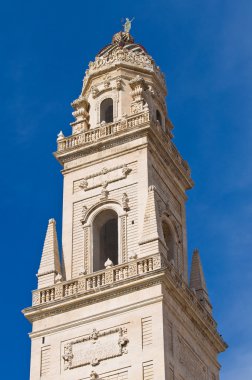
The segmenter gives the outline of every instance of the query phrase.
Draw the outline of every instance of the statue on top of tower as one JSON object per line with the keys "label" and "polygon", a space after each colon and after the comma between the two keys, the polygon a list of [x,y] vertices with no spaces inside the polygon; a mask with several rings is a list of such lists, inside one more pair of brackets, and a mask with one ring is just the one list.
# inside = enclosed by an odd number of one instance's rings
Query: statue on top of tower
{"label": "statue on top of tower", "polygon": [[127,33],[129,33],[131,28],[131,25],[133,21],[135,18],[133,17],[130,21],[129,18],[126,18],[126,20],[124,24],[123,23],[124,28],[124,32]]}

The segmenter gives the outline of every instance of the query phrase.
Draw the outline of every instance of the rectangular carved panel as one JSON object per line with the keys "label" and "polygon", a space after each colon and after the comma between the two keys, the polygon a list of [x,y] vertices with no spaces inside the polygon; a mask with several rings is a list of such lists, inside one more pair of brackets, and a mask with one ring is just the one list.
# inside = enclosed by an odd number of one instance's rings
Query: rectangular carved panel
{"label": "rectangular carved panel", "polygon": [[41,364],[40,373],[41,377],[45,376],[46,375],[50,372],[50,346],[45,346],[47,347],[42,347],[41,352]]}
{"label": "rectangular carved panel", "polygon": [[73,185],[73,192],[75,193],[79,191],[86,191],[102,186],[105,182],[108,186],[108,184],[127,178],[127,177],[132,170],[132,168],[125,164],[123,164],[118,166],[110,168],[105,167],[101,170],[74,182]]}
{"label": "rectangular carved panel", "polygon": [[142,346],[144,349],[144,347],[152,344],[152,317],[145,317],[147,318],[142,318]]}
{"label": "rectangular carved panel", "polygon": [[101,361],[112,358],[120,356],[127,353],[127,349],[126,348],[128,341],[126,336],[127,330],[124,326],[112,329],[98,332],[95,328],[90,335],[68,342],[64,347],[64,353],[63,357],[64,363],[64,369],[66,370],[75,368],[91,364],[93,366],[97,365]]}

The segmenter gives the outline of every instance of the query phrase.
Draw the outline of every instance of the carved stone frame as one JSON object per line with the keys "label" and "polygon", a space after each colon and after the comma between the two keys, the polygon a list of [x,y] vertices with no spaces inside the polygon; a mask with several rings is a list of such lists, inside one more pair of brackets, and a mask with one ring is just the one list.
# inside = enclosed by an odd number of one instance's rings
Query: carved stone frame
{"label": "carved stone frame", "polygon": [[124,211],[122,206],[116,201],[110,200],[100,202],[94,206],[90,208],[83,222],[84,236],[84,267],[87,273],[93,273],[93,223],[96,216],[101,212],[105,210],[111,210],[115,211],[118,216],[118,265],[128,261],[127,248],[127,212]]}
{"label": "carved stone frame", "polygon": [[118,116],[118,104],[119,100],[118,91],[113,90],[112,92],[107,92],[98,98],[95,107],[95,109],[97,113],[97,124],[100,125],[100,108],[102,101],[108,98],[111,98],[113,101],[113,122]]}

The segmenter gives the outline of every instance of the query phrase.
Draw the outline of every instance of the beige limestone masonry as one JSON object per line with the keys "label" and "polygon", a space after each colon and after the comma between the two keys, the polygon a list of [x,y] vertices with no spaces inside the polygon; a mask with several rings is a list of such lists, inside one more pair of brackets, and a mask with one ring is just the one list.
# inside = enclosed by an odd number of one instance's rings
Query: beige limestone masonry
{"label": "beige limestone masonry", "polygon": [[75,121],[71,125],[73,134],[66,138],[62,132],[58,134],[56,157],[63,167],[62,174],[64,179],[62,229],[62,259],[60,263],[55,220],[49,220],[38,276],[38,289],[33,291],[32,306],[25,309],[23,314],[32,322],[30,380],[82,380],[86,379],[125,380],[218,380],[220,367],[217,355],[227,347],[216,329],[198,251],[194,252],[190,287],[188,283],[188,270],[185,204],[187,199],[186,193],[193,185],[188,164],[183,159],[172,142],[172,124],[169,119],[165,100],[166,88],[164,78],[154,61],[141,45],[136,44],[129,33],[119,32],[113,38],[112,43],[101,50],[86,72],[80,97],[72,103]]}

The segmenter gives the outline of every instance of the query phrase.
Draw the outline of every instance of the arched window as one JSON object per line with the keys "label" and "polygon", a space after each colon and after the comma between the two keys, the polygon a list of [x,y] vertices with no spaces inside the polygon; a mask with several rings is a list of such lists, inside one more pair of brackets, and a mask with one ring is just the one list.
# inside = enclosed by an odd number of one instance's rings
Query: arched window
{"label": "arched window", "polygon": [[112,210],[108,209],[99,213],[94,220],[93,225],[93,271],[101,270],[105,268],[104,264],[108,258],[112,261],[114,265],[118,265],[118,217],[116,212]]}
{"label": "arched window", "polygon": [[113,122],[113,99],[111,98],[106,98],[101,102],[100,109],[100,122],[104,121],[107,123]]}
{"label": "arched window", "polygon": [[159,110],[156,110],[156,119],[159,123],[162,127],[162,118],[161,114]]}
{"label": "arched window", "polygon": [[174,237],[172,233],[171,229],[168,223],[164,221],[162,221],[162,226],[164,239],[166,246],[168,250],[167,252],[167,256],[168,260],[174,260],[175,258],[175,244]]}

